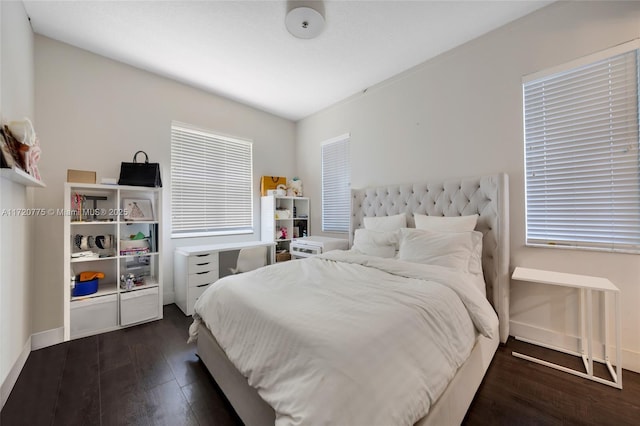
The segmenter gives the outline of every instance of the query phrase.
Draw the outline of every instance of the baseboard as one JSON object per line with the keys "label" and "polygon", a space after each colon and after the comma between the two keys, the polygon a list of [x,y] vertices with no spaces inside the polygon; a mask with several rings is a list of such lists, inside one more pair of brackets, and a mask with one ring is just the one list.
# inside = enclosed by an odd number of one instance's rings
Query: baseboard
{"label": "baseboard", "polygon": [[633,351],[622,348],[622,360],[623,360],[622,364],[625,369],[636,372],[636,373],[640,373],[640,352]]}
{"label": "baseboard", "polygon": [[[556,331],[534,326],[533,325],[511,320],[509,334],[513,336],[523,337],[528,339],[567,350],[578,352],[580,343],[578,337],[564,334]],[[640,352],[622,348],[621,352],[622,360],[622,367],[628,370],[640,373]],[[594,340],[594,355],[601,358],[603,345],[601,341]],[[610,353],[614,353],[615,348],[609,347],[608,349]]]}
{"label": "baseboard", "polygon": [[31,350],[36,350],[64,342],[64,327],[48,330],[41,332],[32,334],[31,339]]}
{"label": "baseboard", "polygon": [[29,337],[26,342],[21,353],[7,376],[0,387],[0,401],[1,403],[0,408],[2,408],[6,402],[24,366],[31,351],[31,337]]}

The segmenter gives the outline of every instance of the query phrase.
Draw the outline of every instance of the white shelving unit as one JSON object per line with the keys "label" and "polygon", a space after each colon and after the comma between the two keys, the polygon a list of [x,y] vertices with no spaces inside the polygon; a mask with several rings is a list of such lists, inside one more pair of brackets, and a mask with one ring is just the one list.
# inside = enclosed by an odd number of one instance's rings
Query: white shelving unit
{"label": "white shelving unit", "polygon": [[[263,196],[261,199],[261,240],[265,242],[276,242],[275,250],[290,250],[290,243],[297,238],[310,235],[310,209],[308,197],[291,197]],[[274,260],[276,254],[272,253]],[[285,236],[281,233],[284,229]]]}
{"label": "white shelving unit", "polygon": [[[161,188],[68,183],[65,185],[64,206],[64,339],[69,340],[118,329],[122,327],[162,318],[162,270],[160,266],[161,252]],[[83,296],[73,296],[74,277],[86,271],[102,272],[106,277],[99,280],[98,292]],[[145,246],[136,252],[125,248],[122,244],[138,233],[145,235]],[[143,220],[137,220],[125,204],[133,201],[142,206]],[[120,278],[132,273],[136,278],[136,284],[128,290]],[[74,257],[78,252],[91,251],[95,257]],[[83,200],[82,209],[79,213],[76,202],[79,198]]]}

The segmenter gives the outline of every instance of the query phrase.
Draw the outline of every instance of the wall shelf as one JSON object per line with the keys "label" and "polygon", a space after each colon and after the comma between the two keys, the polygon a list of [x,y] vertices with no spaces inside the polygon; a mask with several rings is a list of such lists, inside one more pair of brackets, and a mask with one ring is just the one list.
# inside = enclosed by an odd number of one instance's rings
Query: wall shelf
{"label": "wall shelf", "polygon": [[36,179],[32,176],[20,169],[16,168],[2,168],[0,171],[0,175],[5,179],[21,184],[25,186],[34,187],[47,187],[43,182]]}

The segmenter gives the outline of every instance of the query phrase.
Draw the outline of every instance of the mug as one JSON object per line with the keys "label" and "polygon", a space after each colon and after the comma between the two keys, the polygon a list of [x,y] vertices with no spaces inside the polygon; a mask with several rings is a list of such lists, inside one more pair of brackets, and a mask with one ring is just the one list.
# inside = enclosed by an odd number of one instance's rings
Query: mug
{"label": "mug", "polygon": [[79,234],[76,234],[74,237],[74,244],[79,250],[81,247],[81,245],[83,236]]}
{"label": "mug", "polygon": [[78,249],[85,250],[89,250],[90,248],[94,248],[97,244],[97,237],[90,236],[86,236],[79,234],[75,234],[74,239],[74,244]]}
{"label": "mug", "polygon": [[88,250],[89,248],[89,238],[86,236],[81,236],[79,248],[82,250]]}
{"label": "mug", "polygon": [[95,243],[98,248],[103,249],[110,249],[112,246],[114,237],[111,233],[107,235],[99,235],[95,237]]}

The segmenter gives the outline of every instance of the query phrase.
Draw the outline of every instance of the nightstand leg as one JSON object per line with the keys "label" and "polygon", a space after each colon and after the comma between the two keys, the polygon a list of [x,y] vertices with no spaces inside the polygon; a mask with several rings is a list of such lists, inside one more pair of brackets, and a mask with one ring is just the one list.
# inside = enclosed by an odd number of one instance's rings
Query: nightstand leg
{"label": "nightstand leg", "polygon": [[588,362],[587,373],[591,378],[593,375],[593,311],[592,289],[586,289],[587,319],[587,332]]}
{"label": "nightstand leg", "polygon": [[605,363],[610,364],[609,347],[609,301],[610,303],[608,292],[601,292],[603,300],[603,324],[604,328],[602,332],[603,334],[603,345],[604,343],[603,354]]}
{"label": "nightstand leg", "polygon": [[615,323],[616,345],[616,368],[617,374],[614,380],[619,388],[622,389],[622,378],[621,355],[621,320],[620,297],[620,292],[615,292],[614,294],[615,306],[614,304],[615,314]]}
{"label": "nightstand leg", "polygon": [[588,359],[586,354],[587,350],[585,342],[586,342],[586,337],[585,333],[586,327],[586,310],[587,310],[585,298],[585,289],[579,289],[579,307],[578,305],[579,312],[579,323],[580,349],[579,349],[585,370],[588,374]]}

